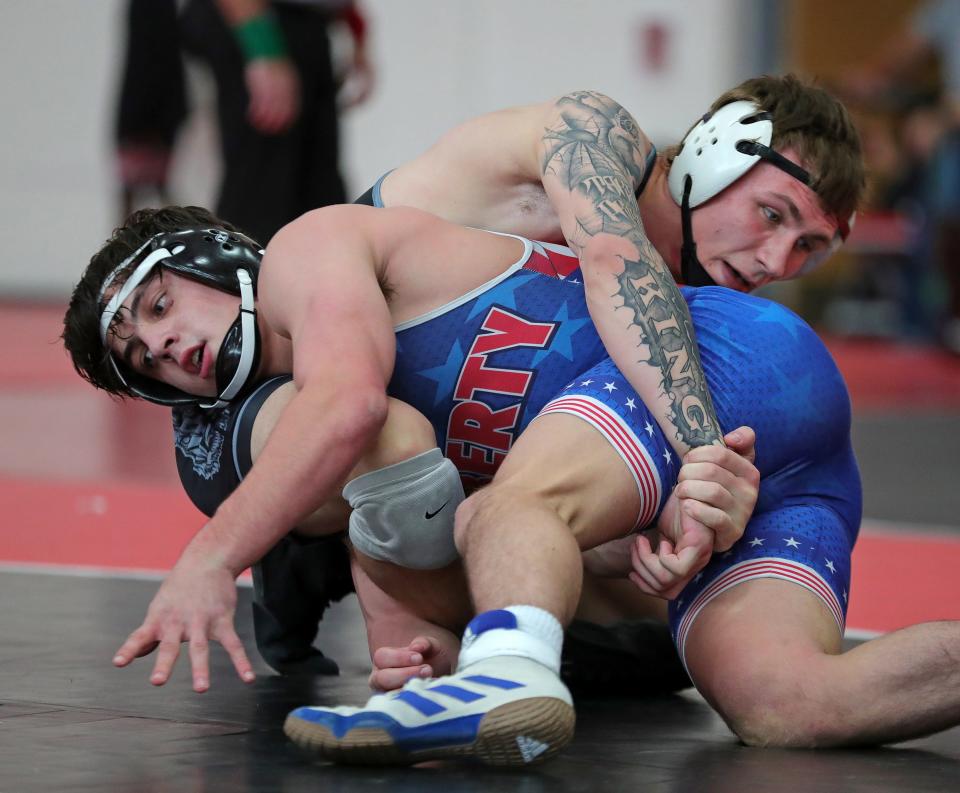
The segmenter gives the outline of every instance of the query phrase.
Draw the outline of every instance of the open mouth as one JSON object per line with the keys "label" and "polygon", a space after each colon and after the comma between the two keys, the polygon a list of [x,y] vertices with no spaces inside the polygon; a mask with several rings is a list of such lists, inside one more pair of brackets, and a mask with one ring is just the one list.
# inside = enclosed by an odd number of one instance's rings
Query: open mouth
{"label": "open mouth", "polygon": [[729,277],[728,279],[731,287],[742,291],[749,291],[753,289],[753,285],[739,274],[736,270],[725,261],[722,262],[722,263]]}
{"label": "open mouth", "polygon": [[197,364],[200,376],[204,379],[208,376],[210,368],[210,362],[207,354],[207,348],[206,344],[202,344],[196,354]]}
{"label": "open mouth", "polygon": [[182,367],[189,373],[203,377],[205,366],[205,355],[206,345],[201,344],[193,348]]}

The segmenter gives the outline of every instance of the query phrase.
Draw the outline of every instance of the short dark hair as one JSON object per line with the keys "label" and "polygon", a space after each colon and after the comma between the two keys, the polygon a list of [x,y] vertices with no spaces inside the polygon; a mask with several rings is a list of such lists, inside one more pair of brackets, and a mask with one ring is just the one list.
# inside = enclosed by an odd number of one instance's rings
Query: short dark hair
{"label": "short dark hair", "polygon": [[[236,232],[234,227],[203,208],[191,206],[169,206],[158,209],[143,209],[131,214],[92,258],[74,290],[64,318],[63,341],[77,373],[94,386],[120,397],[135,396],[117,375],[109,361],[109,352],[102,343],[100,337],[100,316],[104,306],[100,293],[104,281],[111,272],[148,240],[157,234],[205,226],[215,226]],[[116,277],[114,283],[119,287],[133,271],[133,262],[129,269]]]}
{"label": "short dark hair", "polygon": [[714,112],[725,105],[738,100],[750,100],[772,115],[773,125],[772,147],[779,151],[793,148],[812,177],[811,188],[816,192],[825,210],[845,222],[863,201],[866,182],[865,169],[859,134],[851,116],[843,104],[822,87],[792,74],[779,76],[767,75],[749,79],[722,94],[711,106],[710,111]]}

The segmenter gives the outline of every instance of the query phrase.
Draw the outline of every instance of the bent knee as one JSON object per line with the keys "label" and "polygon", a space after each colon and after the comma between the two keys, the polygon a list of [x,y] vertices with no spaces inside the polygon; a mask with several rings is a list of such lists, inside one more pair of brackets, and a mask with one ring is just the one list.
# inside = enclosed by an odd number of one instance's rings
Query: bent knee
{"label": "bent knee", "polygon": [[470,494],[459,506],[455,514],[454,536],[455,546],[462,557],[466,554],[471,537],[480,532],[484,531],[484,527],[513,520],[520,514],[529,515],[531,510],[548,512],[555,517],[558,513],[555,504],[547,497],[531,489],[512,482],[496,482],[496,481]]}
{"label": "bent knee", "polygon": [[479,523],[476,519],[477,515],[486,508],[486,504],[490,501],[488,494],[493,485],[475,491],[464,499],[456,509],[454,521],[454,544],[460,556],[465,556],[471,534],[475,532]]}

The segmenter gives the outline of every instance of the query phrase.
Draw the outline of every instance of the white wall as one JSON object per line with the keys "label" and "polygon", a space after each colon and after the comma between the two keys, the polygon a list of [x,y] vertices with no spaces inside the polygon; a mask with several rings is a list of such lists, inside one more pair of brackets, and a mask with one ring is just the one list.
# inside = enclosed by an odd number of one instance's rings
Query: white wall
{"label": "white wall", "polygon": [[115,68],[119,0],[4,0],[0,6],[0,92],[3,108],[0,129],[0,221],[3,233],[2,258],[0,262],[0,293],[63,293],[109,228],[112,183],[107,146],[113,73]]}
{"label": "white wall", "polygon": [[[654,141],[668,141],[685,129],[716,95],[748,74],[739,10],[751,0],[486,0],[479,2],[424,0],[364,0],[373,20],[373,43],[380,69],[380,89],[374,101],[344,120],[349,148],[345,161],[349,175],[363,188],[382,171],[416,154],[453,124],[485,111],[542,100],[579,87],[603,90],[627,106]],[[654,74],[645,69],[640,38],[646,25],[660,22],[669,34],[664,70]]]}
{"label": "white wall", "polygon": [[[753,67],[747,33],[741,24],[756,0],[363,0],[371,25],[372,46],[379,68],[379,88],[370,103],[344,118],[344,167],[352,192],[361,192],[383,171],[419,153],[451,125],[484,111],[541,100],[578,87],[604,90],[628,107],[655,142],[672,142],[721,90],[741,80]],[[0,5],[0,83],[4,105],[0,152],[0,215],[4,236],[4,256],[0,268],[0,295],[60,298],[68,293],[80,270],[117,221],[110,144],[115,86],[121,54],[122,0],[4,0]],[[199,108],[185,134],[173,178],[174,199],[182,202],[211,203],[217,173],[209,108]],[[649,24],[660,24],[668,34],[663,69],[651,73],[644,59],[643,32]]]}

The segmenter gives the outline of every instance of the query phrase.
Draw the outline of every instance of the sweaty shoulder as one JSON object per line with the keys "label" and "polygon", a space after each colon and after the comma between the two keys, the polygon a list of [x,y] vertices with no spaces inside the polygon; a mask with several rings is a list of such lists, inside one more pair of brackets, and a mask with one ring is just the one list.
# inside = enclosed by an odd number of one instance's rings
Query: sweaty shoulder
{"label": "sweaty shoulder", "polygon": [[[388,213],[370,206],[353,204],[327,206],[307,212],[280,229],[267,245],[261,267],[259,287],[270,289],[280,279],[288,278],[292,270],[294,277],[310,276],[317,262],[329,254],[342,257],[343,253],[353,250],[358,258],[376,248],[378,236],[399,222]],[[303,274],[296,270],[307,270]]]}

